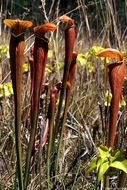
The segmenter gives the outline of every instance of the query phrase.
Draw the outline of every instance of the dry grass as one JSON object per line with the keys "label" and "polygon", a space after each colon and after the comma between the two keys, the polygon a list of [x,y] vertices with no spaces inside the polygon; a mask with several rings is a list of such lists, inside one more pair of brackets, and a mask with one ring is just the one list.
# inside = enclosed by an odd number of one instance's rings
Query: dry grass
{"label": "dry grass", "polygon": [[[95,59],[92,60],[94,67],[94,72],[90,73],[86,66],[81,66],[78,62],[77,68],[69,111],[66,125],[64,133],[63,144],[61,151],[59,178],[61,185],[60,189],[74,189],[72,190],[87,189],[93,189],[89,187],[95,184],[96,178],[95,173],[92,173],[91,177],[85,177],[85,169],[88,164],[88,161],[96,154],[97,147],[105,142],[105,136],[108,123],[106,119],[108,116],[107,109],[104,105],[104,93],[109,87],[108,82],[105,84],[105,78],[106,74],[104,69],[101,68],[102,61]],[[67,11],[67,15],[75,17],[77,36],[75,47],[80,53],[85,53],[94,44],[98,44],[102,46],[112,46],[112,42],[115,48],[126,49],[126,28],[122,27],[122,25],[116,23],[116,18],[113,12],[111,5],[107,3],[106,6],[110,13],[104,14],[100,8],[101,4],[96,1],[86,6],[79,0],[74,10]],[[0,190],[6,190],[13,189],[13,185],[15,183],[15,164],[16,160],[15,153],[14,124],[14,108],[13,94],[9,97],[4,97],[0,98],[0,176]],[[45,76],[45,81],[48,80],[50,85],[49,91],[54,83],[61,80],[62,76],[63,68],[59,68],[59,63],[64,61],[64,46],[63,33],[58,29],[54,35],[50,37],[50,48],[53,52],[53,57],[49,58],[48,65],[51,70],[52,71]],[[47,189],[46,168],[46,163],[47,145],[43,148],[33,152],[32,163],[30,174],[30,183],[28,187],[29,190]],[[30,127],[30,77],[28,72],[23,75],[23,92],[22,96],[23,102],[22,111],[22,137],[23,159],[23,164],[25,160],[26,151],[28,143]],[[40,99],[40,112],[38,124],[38,130],[36,136],[36,140],[42,139],[45,123],[46,113],[45,111],[48,105],[49,93],[48,97],[42,87],[42,91]],[[5,57],[1,57],[0,63],[0,67],[2,67],[2,83],[12,80],[10,78],[9,60]],[[102,20],[103,26],[100,32],[97,25],[97,19],[95,20],[96,24],[94,30],[92,27],[91,15],[89,14],[89,10],[93,5],[98,11],[96,17],[103,14]],[[118,124],[118,136],[119,134],[126,140],[126,124],[127,120],[126,113],[126,109],[121,109],[122,116]],[[34,40],[33,35],[31,38],[27,38],[26,45],[26,53],[25,58],[27,61],[27,55]],[[114,38],[114,42],[111,41],[111,37],[110,26],[107,21],[113,19]],[[42,8],[46,21],[51,19],[47,13],[42,0]],[[3,43],[8,43],[9,34],[5,40],[5,29],[0,40]],[[56,12],[54,20],[56,22],[59,15],[59,10],[60,0],[56,7]],[[121,148],[125,145],[122,138],[120,138],[117,147]],[[127,102],[126,81],[122,92]],[[111,181],[113,188],[116,184],[116,180],[114,177]],[[53,0],[49,14],[54,7],[54,2]],[[121,26],[119,31],[118,25]],[[78,15],[77,20],[75,14]],[[57,69],[53,66],[57,66]]]}

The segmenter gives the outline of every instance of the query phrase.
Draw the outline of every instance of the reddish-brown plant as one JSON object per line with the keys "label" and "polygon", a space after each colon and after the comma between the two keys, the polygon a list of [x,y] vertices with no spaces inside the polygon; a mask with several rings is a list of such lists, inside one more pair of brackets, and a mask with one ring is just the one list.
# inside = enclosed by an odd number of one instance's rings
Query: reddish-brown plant
{"label": "reddish-brown plant", "polygon": [[22,164],[21,137],[21,103],[22,85],[22,65],[24,57],[24,50],[25,46],[24,39],[24,33],[26,29],[27,28],[31,26],[32,26],[32,22],[28,21],[18,20],[20,19],[14,20],[10,19],[6,19],[5,18],[4,23],[11,28],[11,35],[9,51],[10,55],[10,60],[11,74],[13,89],[14,93],[15,111],[15,135],[17,160],[17,167],[19,183],[19,188],[22,189],[23,189],[22,173]]}
{"label": "reddish-brown plant", "polygon": [[117,50],[108,48],[103,50],[97,55],[101,57],[117,58],[118,60],[118,61],[109,65],[108,64],[109,72],[109,81],[111,89],[112,95],[111,105],[110,110],[110,121],[108,135],[108,139],[107,146],[109,147],[113,147],[114,145],[115,138],[116,134],[116,131],[119,107],[120,98],[123,84],[125,75],[125,68],[124,57],[123,53]]}
{"label": "reddish-brown plant", "polygon": [[73,55],[71,64],[69,69],[69,73],[68,80],[66,84],[66,89],[67,87],[66,91],[65,104],[63,116],[62,123],[60,130],[60,136],[58,146],[56,161],[56,166],[55,171],[57,175],[58,171],[58,164],[60,156],[60,152],[62,141],[63,133],[66,120],[69,107],[71,95],[72,86],[74,78],[76,67],[76,60],[78,53],[74,51],[73,50]]}
{"label": "reddish-brown plant", "polygon": [[68,78],[70,65],[71,65],[73,53],[75,38],[75,31],[74,24],[74,20],[69,17],[65,15],[59,18],[60,22],[62,22],[66,24],[65,33],[65,59],[64,70],[62,82],[62,88],[61,90],[59,103],[57,116],[56,121],[56,132],[57,134],[59,124],[59,120],[62,108],[62,105],[66,90],[66,86]]}
{"label": "reddish-brown plant", "polygon": [[31,114],[32,113],[34,108],[33,105],[34,107],[33,101],[33,97],[34,83],[34,65],[33,54],[34,50],[32,47],[30,50],[30,55],[28,57],[28,62],[30,66],[30,75],[31,81],[30,94],[31,110]]}
{"label": "reddish-brown plant", "polygon": [[24,180],[24,187],[27,188],[28,178],[29,171],[32,151],[34,144],[35,137],[37,125],[38,118],[39,104],[40,92],[42,83],[44,76],[45,68],[47,60],[48,50],[48,40],[45,36],[46,31],[47,32],[50,32],[56,30],[56,25],[52,23],[46,23],[46,24],[39,26],[35,27],[34,30],[35,35],[34,52],[34,82],[33,86],[32,103],[32,108],[33,106],[31,113],[31,130],[30,137],[27,154],[26,161],[25,173]]}
{"label": "reddish-brown plant", "polygon": [[47,118],[49,121],[49,135],[48,148],[47,163],[47,172],[48,186],[49,190],[50,188],[50,181],[51,169],[51,165],[53,162],[54,145],[55,137],[55,133],[54,135],[55,131],[54,126],[55,117],[56,103],[57,99],[57,95],[61,88],[61,83],[56,84],[53,88],[52,88],[50,96],[50,102],[48,112]]}
{"label": "reddish-brown plant", "polygon": [[125,75],[125,64],[122,62],[116,62],[118,63],[114,63],[108,66],[109,70],[109,80],[111,88],[112,96],[111,104],[110,115],[110,121],[109,132],[108,141],[107,145],[110,147],[113,147],[114,145],[115,138],[116,134],[116,129],[117,121],[118,117],[119,105],[121,94],[123,84]]}

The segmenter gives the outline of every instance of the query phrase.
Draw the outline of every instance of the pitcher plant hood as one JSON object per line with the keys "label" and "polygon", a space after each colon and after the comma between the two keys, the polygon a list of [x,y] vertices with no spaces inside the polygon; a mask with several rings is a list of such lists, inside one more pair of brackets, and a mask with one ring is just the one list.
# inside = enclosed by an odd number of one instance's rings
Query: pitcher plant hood
{"label": "pitcher plant hood", "polygon": [[74,19],[71,18],[65,15],[64,15],[60,17],[59,16],[59,21],[63,23],[68,23],[68,26],[70,26],[74,25]]}
{"label": "pitcher plant hood", "polygon": [[111,48],[107,48],[102,50],[97,54],[98,57],[102,57],[115,58],[119,59],[119,61],[122,61],[124,57],[124,53],[119,51],[120,50],[118,50]]}
{"label": "pitcher plant hood", "polygon": [[56,30],[57,28],[57,27],[54,23],[50,22],[47,23],[39,26],[34,27],[34,32],[36,37],[37,36],[41,38],[41,35],[42,37],[45,33],[49,32],[52,32]]}
{"label": "pitcher plant hood", "polygon": [[27,28],[32,26],[32,22],[30,21],[23,20],[17,19],[16,20],[10,19],[6,19],[4,20],[4,24],[5,24],[9,27],[11,28],[11,34],[15,37],[17,37],[21,35],[25,32]]}

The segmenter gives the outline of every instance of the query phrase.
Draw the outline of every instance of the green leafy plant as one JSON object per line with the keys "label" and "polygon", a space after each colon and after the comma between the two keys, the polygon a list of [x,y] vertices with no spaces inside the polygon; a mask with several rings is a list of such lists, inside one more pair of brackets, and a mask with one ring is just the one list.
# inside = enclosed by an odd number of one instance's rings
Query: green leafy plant
{"label": "green leafy plant", "polygon": [[[105,100],[104,104],[107,108],[108,107],[111,105],[112,93],[107,90],[105,94]],[[125,108],[126,104],[125,97],[122,96],[119,103],[119,108]]]}
{"label": "green leafy plant", "polygon": [[113,148],[109,147],[109,148],[106,146],[100,145],[99,149],[98,147],[99,155],[93,158],[88,166],[87,165],[86,171],[86,175],[87,175],[91,172],[96,169],[97,171],[97,180],[98,182],[102,179],[104,175],[109,175],[111,176],[118,173],[119,170],[121,170],[126,173],[127,173],[127,161],[124,156],[123,152],[122,152],[118,150],[114,150]]}
{"label": "green leafy plant", "polygon": [[7,45],[3,44],[1,45],[0,46],[0,58],[5,57],[9,58],[9,46]]}
{"label": "green leafy plant", "polygon": [[[104,49],[100,46],[96,45],[95,47],[95,45],[93,46],[89,49],[90,50],[84,53],[79,53],[77,57],[77,61],[82,67],[86,67],[87,68],[89,73],[90,73],[94,72],[95,68],[94,70],[94,61],[98,59],[97,54],[102,50]],[[103,57],[102,60],[104,59]]]}
{"label": "green leafy plant", "polygon": [[4,97],[8,97],[13,94],[12,82],[11,84],[11,82],[7,82],[7,83],[0,84],[0,98]]}

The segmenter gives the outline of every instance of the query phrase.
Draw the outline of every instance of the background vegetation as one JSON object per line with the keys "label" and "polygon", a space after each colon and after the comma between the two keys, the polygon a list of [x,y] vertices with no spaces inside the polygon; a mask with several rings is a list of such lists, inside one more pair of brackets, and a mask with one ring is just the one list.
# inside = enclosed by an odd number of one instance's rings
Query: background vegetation
{"label": "background vegetation", "polygon": [[[61,149],[60,170],[60,180],[63,185],[62,189],[72,189],[76,190],[83,189],[95,190],[96,177],[96,173],[92,172],[91,176],[86,177],[85,170],[91,158],[97,154],[97,147],[101,144],[105,144],[109,118],[109,107],[107,106],[105,93],[110,90],[107,77],[107,72],[104,66],[105,62],[95,56],[99,47],[112,47],[126,52],[127,46],[127,0],[122,0],[118,1],[112,0],[73,0],[63,0],[44,0],[40,1],[34,0],[1,0],[0,5],[0,84],[0,143],[1,147],[0,156],[0,190],[6,190],[13,189],[15,174],[15,152],[14,129],[14,104],[12,90],[11,86],[9,87],[8,83],[11,82],[10,73],[8,49],[9,37],[10,39],[9,29],[3,23],[4,18],[17,18],[29,20],[33,21],[33,27],[44,23],[48,21],[52,21],[58,24],[58,17],[66,14],[75,19],[76,39],[75,48],[80,54],[77,60],[77,69],[73,86],[73,90],[64,135],[63,145]],[[41,139],[44,130],[47,105],[49,96],[49,92],[54,83],[61,81],[63,69],[64,55],[64,33],[60,27],[54,34],[49,36],[49,43],[50,49],[48,62],[45,77],[45,82],[49,82],[48,98],[45,98],[46,93],[43,86],[40,99],[40,112],[38,124],[38,131],[36,137],[36,144]],[[23,160],[24,161],[29,138],[29,126],[30,120],[29,116],[30,108],[30,78],[27,66],[28,59],[27,58],[30,48],[33,44],[34,38],[32,29],[26,34],[26,43],[23,78],[23,82],[22,133],[22,144],[24,157]],[[32,166],[30,176],[31,181],[27,189],[47,189],[46,172],[46,159],[47,145],[40,151],[35,148],[33,155]],[[126,128],[127,120],[126,104],[127,98],[127,82],[125,78],[122,94],[122,100],[117,128],[117,132],[118,138],[116,142],[116,149],[127,149],[127,132]],[[110,184],[112,188],[116,188],[116,183],[118,179],[118,174],[110,179]],[[64,177],[68,170],[70,172],[65,180]]]}

